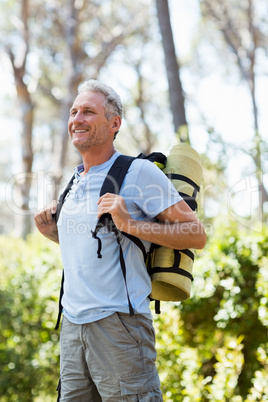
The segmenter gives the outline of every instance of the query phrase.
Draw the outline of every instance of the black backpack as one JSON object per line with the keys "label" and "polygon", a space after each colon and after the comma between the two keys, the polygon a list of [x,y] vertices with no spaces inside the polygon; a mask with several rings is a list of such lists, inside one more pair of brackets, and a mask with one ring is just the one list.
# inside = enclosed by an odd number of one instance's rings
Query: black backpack
{"label": "black backpack", "polygon": [[[123,251],[120,242],[121,236],[123,235],[133,241],[142,252],[147,269],[150,276],[155,272],[162,268],[153,268],[151,264],[151,257],[153,250],[160,246],[152,244],[148,253],[147,253],[143,243],[140,239],[127,233],[119,231],[113,222],[111,215],[107,213],[101,216],[98,221],[94,231],[91,231],[92,237],[98,241],[98,251],[97,249],[98,258],[102,258],[102,245],[101,240],[98,236],[98,231],[105,226],[109,231],[114,233],[119,249],[119,255],[121,268],[125,284],[128,302],[130,316],[134,315],[134,310],[130,298],[127,285],[126,276],[126,267],[123,255]],[[136,157],[121,155],[117,158],[111,167],[104,181],[100,191],[100,197],[108,192],[110,193],[119,194],[122,183],[131,164],[136,159],[147,159],[164,169],[167,157],[161,153],[153,152],[147,156],[141,153]],[[187,277],[192,281],[193,277],[189,272],[179,267],[181,252],[186,253],[194,261],[194,254],[189,250],[174,250],[174,263],[172,267],[168,268],[171,272],[178,273]],[[75,176],[73,175],[67,186],[59,198],[55,215],[56,222],[57,222],[65,199],[72,186]],[[192,196],[179,192],[183,198],[193,210],[197,210],[196,195],[200,188],[194,183],[190,183],[195,188]],[[61,303],[63,294],[64,274],[63,270],[59,300],[59,311],[55,329],[59,328],[60,321],[63,307]],[[187,177],[175,174],[168,174],[169,179],[177,179],[189,181]],[[155,300],[155,307],[156,313],[160,313],[160,301]]]}

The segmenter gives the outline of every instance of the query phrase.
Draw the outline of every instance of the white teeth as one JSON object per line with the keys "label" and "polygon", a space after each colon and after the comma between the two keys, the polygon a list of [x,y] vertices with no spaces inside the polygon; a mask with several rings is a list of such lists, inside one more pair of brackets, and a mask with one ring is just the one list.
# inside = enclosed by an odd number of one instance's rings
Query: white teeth
{"label": "white teeth", "polygon": [[77,133],[82,132],[86,132],[86,130],[75,130],[73,131]]}

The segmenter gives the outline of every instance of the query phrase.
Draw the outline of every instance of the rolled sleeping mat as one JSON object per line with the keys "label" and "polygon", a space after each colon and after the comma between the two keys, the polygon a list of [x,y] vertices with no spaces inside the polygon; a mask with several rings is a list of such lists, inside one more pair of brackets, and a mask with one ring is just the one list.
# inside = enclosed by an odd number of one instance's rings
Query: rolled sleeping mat
{"label": "rolled sleeping mat", "polygon": [[[151,298],[155,300],[172,301],[182,301],[190,298],[191,284],[193,279],[192,274],[194,258],[194,251],[189,249],[181,250],[175,250],[165,247],[160,247],[154,250],[150,269],[149,270],[151,276],[152,286]],[[196,199],[200,189],[202,174],[201,160],[199,154],[187,144],[181,143],[172,148],[167,158],[166,168],[163,171],[171,180],[175,188],[193,210],[197,209]]]}
{"label": "rolled sleeping mat", "polygon": [[168,155],[165,169],[163,171],[172,182],[176,189],[184,199],[190,205],[193,210],[197,210],[197,205],[196,201],[200,188],[202,177],[202,170],[201,159],[198,153],[191,147],[185,143],[180,143],[172,148],[169,155]]}

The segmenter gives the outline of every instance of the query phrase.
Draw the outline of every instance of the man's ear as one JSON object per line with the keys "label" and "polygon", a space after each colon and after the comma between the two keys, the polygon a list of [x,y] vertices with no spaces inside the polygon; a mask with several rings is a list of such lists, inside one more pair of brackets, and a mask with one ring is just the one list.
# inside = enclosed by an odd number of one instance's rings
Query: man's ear
{"label": "man's ear", "polygon": [[121,125],[121,120],[120,116],[116,115],[118,116],[113,117],[112,119],[112,123],[111,128],[113,133],[117,132],[120,129]]}

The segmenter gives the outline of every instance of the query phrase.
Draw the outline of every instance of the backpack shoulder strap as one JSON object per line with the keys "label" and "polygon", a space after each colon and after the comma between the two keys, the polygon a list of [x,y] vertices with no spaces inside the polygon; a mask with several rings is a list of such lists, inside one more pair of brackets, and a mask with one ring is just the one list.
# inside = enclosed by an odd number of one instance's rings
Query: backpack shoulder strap
{"label": "backpack shoulder strap", "polygon": [[[126,174],[131,164],[135,159],[140,158],[142,154],[137,157],[133,157],[124,155],[120,155],[116,160],[110,169],[105,179],[100,192],[100,196],[101,196],[108,192],[116,194],[119,194],[119,192]],[[117,232],[113,222],[110,214],[106,213],[101,216],[98,221],[94,232],[92,232],[93,237],[98,239],[97,234],[100,228],[105,226],[111,231]],[[124,236],[128,238],[132,241],[139,247],[143,254],[145,261],[146,259],[146,251],[144,245],[140,239],[126,233],[122,232]],[[99,242],[98,256],[101,251],[101,246]]]}
{"label": "backpack shoulder strap", "polygon": [[[73,175],[70,180],[63,192],[61,194],[58,201],[57,206],[56,213],[52,215],[55,217],[56,224],[58,222],[59,216],[64,202],[67,195],[72,187],[75,176],[76,175]],[[60,286],[59,304],[59,308],[57,320],[55,328],[57,330],[59,327],[62,312],[63,308],[61,303],[63,295],[64,274],[64,269],[62,272],[61,287]]]}
{"label": "backpack shoulder strap", "polygon": [[[100,196],[101,196],[107,193],[119,194],[122,184],[126,175],[131,164],[136,158],[124,155],[120,155],[115,161],[111,167],[104,181],[100,191]],[[101,239],[97,236],[98,232],[102,227],[106,227],[110,231],[114,233],[119,247],[120,257],[120,264],[125,284],[129,308],[130,316],[134,315],[134,310],[130,298],[127,284],[126,275],[126,267],[123,255],[123,250],[121,244],[120,237],[120,233],[114,223],[110,214],[106,213],[99,218],[94,231],[91,231],[92,235],[98,242],[98,251],[97,249],[98,258],[102,258],[101,251],[102,246]],[[124,235],[134,242],[141,250],[145,259],[146,252],[145,248],[142,242],[134,237],[126,234],[122,233]]]}
{"label": "backpack shoulder strap", "polygon": [[57,206],[56,213],[54,214],[56,222],[58,221],[61,210],[66,197],[70,190],[73,184],[74,178],[75,180],[75,175],[73,175],[70,180],[66,187],[60,196],[58,201]]}
{"label": "backpack shoulder strap", "polygon": [[154,152],[146,156],[142,153],[135,157],[124,155],[120,155],[115,161],[108,172],[100,191],[100,196],[101,196],[108,192],[110,193],[119,194],[123,181],[128,170],[130,166],[135,159],[147,159],[151,161],[151,162],[155,162],[161,164],[165,167],[166,160],[166,156],[161,153]]}
{"label": "backpack shoulder strap", "polygon": [[100,192],[100,196],[101,196],[108,192],[110,193],[119,194],[119,192],[126,174],[131,164],[135,158],[130,156],[124,155],[120,155],[115,161],[111,167],[105,179],[101,189]]}
{"label": "backpack shoulder strap", "polygon": [[[102,186],[100,192],[100,196],[101,196],[107,193],[119,194],[123,181],[131,164],[131,163],[137,158],[125,155],[120,155],[115,161],[108,172],[105,178]],[[110,231],[116,232],[118,231],[114,224],[110,213],[104,213],[98,220],[94,231],[91,231],[93,237],[98,240],[98,257],[101,258],[101,249],[102,247],[101,242],[97,234],[101,228],[106,227]]]}

